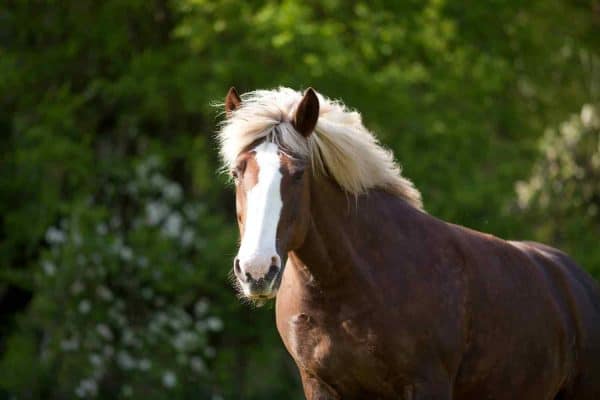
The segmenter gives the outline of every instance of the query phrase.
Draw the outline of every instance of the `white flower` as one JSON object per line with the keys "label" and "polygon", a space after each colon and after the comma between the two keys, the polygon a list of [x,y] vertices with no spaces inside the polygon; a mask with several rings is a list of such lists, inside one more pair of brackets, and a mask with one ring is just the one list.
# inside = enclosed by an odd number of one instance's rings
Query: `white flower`
{"label": "white flower", "polygon": [[209,307],[209,302],[205,299],[201,299],[195,304],[194,308],[194,312],[196,316],[201,316],[205,314]]}
{"label": "white flower", "polygon": [[195,220],[198,216],[198,209],[195,205],[189,204],[185,206],[183,210],[187,218],[191,220]]}
{"label": "white flower", "polygon": [[101,285],[97,287],[96,291],[96,295],[101,299],[107,301],[111,301],[113,298],[113,293],[106,286],[102,285]]}
{"label": "white flower", "polygon": [[206,365],[202,359],[199,357],[195,356],[190,358],[190,365],[193,370],[198,373],[202,373],[206,372]]}
{"label": "white flower", "polygon": [[137,258],[137,265],[141,268],[146,268],[148,265],[148,259],[146,258],[147,257],[141,256]]}
{"label": "white flower", "polygon": [[138,174],[146,176],[151,170],[158,168],[161,165],[160,158],[156,155],[150,155],[139,165],[138,170]]}
{"label": "white flower", "polygon": [[600,119],[595,110],[593,106],[589,104],[585,104],[582,108],[580,116],[582,122],[585,128],[592,128],[600,122]]}
{"label": "white flower", "polygon": [[100,355],[93,353],[89,356],[89,360],[92,365],[96,366],[100,366],[102,363],[102,358]]}
{"label": "white flower", "polygon": [[70,339],[65,339],[61,341],[60,346],[63,351],[73,351],[78,349],[79,347],[79,342],[77,338],[74,338]]}
{"label": "white flower", "polygon": [[216,353],[216,349],[215,351],[214,347],[208,346],[204,349],[204,353],[207,357],[211,358],[215,357]]}
{"label": "white flower", "polygon": [[208,329],[214,331],[220,331],[223,327],[223,322],[217,317],[209,317],[206,321]]}
{"label": "white flower", "polygon": [[169,214],[163,226],[162,231],[166,236],[171,237],[176,237],[180,235],[183,223],[183,220],[180,214],[176,212]]}
{"label": "white flower", "polygon": [[131,345],[135,340],[135,337],[132,330],[128,329],[126,329],[122,331],[122,339],[123,343],[127,345]]}
{"label": "white flower", "polygon": [[111,320],[115,322],[118,326],[122,328],[126,325],[127,325],[127,320],[125,316],[115,307],[111,307],[108,312],[108,315]]}
{"label": "white flower", "polygon": [[42,262],[42,267],[46,275],[51,276],[53,276],[56,270],[55,264],[50,261],[45,260],[43,261]]}
{"label": "white flower", "polygon": [[83,283],[79,280],[76,280],[71,286],[70,290],[73,295],[77,295],[84,291],[85,287]]}
{"label": "white flower", "polygon": [[110,341],[113,339],[113,334],[110,328],[105,324],[99,324],[96,326],[96,330],[100,335],[100,336],[104,338],[105,340]]}
{"label": "white flower", "polygon": [[140,360],[139,359],[138,366],[141,371],[146,371],[150,369],[151,367],[151,361],[146,358],[144,358]]}
{"label": "white flower", "polygon": [[170,211],[168,206],[163,203],[155,202],[151,202],[146,205],[146,218],[149,225],[156,225],[162,221]]}
{"label": "white flower", "polygon": [[162,326],[162,325],[166,325],[169,321],[169,319],[166,313],[162,311],[159,311],[155,313],[155,319],[157,323],[158,324]]}
{"label": "white flower", "polygon": [[129,182],[128,184],[127,182],[126,188],[129,193],[133,195],[137,195],[139,193],[139,189],[137,184],[135,183],[137,182]]}
{"label": "white flower", "polygon": [[150,178],[150,183],[154,188],[159,189],[165,186],[168,182],[166,178],[160,174],[158,173],[154,173]]}
{"label": "white flower", "polygon": [[89,300],[83,299],[79,304],[78,308],[80,313],[83,314],[87,314],[91,309],[91,304]]}
{"label": "white flower", "polygon": [[149,300],[152,298],[154,293],[153,292],[152,288],[148,287],[144,287],[141,291],[141,294],[144,299]]}
{"label": "white flower", "polygon": [[181,241],[182,245],[186,247],[190,246],[193,242],[195,238],[195,234],[193,230],[188,228],[185,228],[182,233],[181,236]]}
{"label": "white flower", "polygon": [[95,380],[89,378],[81,381],[75,391],[76,395],[79,397],[85,398],[89,397],[93,397],[97,395],[97,384]]}
{"label": "white flower", "polygon": [[182,190],[179,184],[175,183],[176,182],[172,182],[164,186],[163,190],[163,194],[167,200],[174,202],[176,202],[180,200],[182,195]]}
{"label": "white flower", "polygon": [[82,243],[82,238],[81,234],[77,231],[76,231],[72,233],[72,239],[74,244],[78,247],[80,247]]}
{"label": "white flower", "polygon": [[143,178],[148,174],[149,170],[152,166],[148,159],[147,159],[137,165],[136,171],[138,176],[142,178]]}
{"label": "white flower", "polygon": [[130,261],[133,257],[133,252],[130,247],[124,246],[120,248],[119,253],[120,257],[125,261]]}
{"label": "white flower", "polygon": [[117,362],[121,368],[125,370],[129,370],[133,369],[136,365],[136,363],[134,359],[125,351],[120,351],[117,355]]}
{"label": "white flower", "polygon": [[66,237],[65,233],[61,230],[60,230],[55,227],[50,227],[46,232],[45,237],[47,241],[51,244],[60,244],[65,242]]}
{"label": "white flower", "polygon": [[169,315],[168,324],[173,330],[177,331],[183,328],[184,328],[182,321],[178,318],[171,315]]}
{"label": "white flower", "polygon": [[107,234],[108,232],[108,228],[106,224],[104,223],[99,223],[96,227],[96,232],[97,234],[102,236]]}
{"label": "white flower", "polygon": [[121,226],[122,222],[120,217],[118,216],[120,215],[113,215],[110,220],[109,222],[110,226],[114,228],[118,228]]}
{"label": "white flower", "polygon": [[172,342],[173,346],[180,351],[184,351],[189,348],[193,347],[196,341],[196,336],[194,333],[187,331],[180,331],[175,337]]}
{"label": "white flower", "polygon": [[162,382],[165,387],[170,388],[174,387],[177,383],[177,378],[175,374],[171,371],[167,371],[163,374],[162,378]]}

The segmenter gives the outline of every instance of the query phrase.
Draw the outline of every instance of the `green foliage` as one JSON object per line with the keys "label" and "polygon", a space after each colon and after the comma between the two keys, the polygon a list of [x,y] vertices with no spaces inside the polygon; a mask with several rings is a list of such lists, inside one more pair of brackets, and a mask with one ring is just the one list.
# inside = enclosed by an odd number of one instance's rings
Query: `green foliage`
{"label": "green foliage", "polygon": [[[581,120],[569,123],[579,132],[588,132],[572,146],[560,133],[549,134],[543,155],[534,168],[538,141],[547,126],[556,126],[582,105],[600,102],[598,21],[593,3],[558,1],[382,1],[363,2],[290,0],[255,2],[192,0],[35,1],[7,1],[0,6],[0,303],[0,394],[24,398],[117,397],[182,398],[296,398],[301,396],[297,374],[274,329],[272,306],[253,311],[238,302],[227,279],[237,239],[231,190],[217,173],[217,154],[212,136],[219,118],[211,103],[222,99],[231,84],[243,91],[282,85],[300,89],[310,86],[363,112],[365,123],[392,149],[422,193],[427,211],[448,220],[513,239],[536,239],[564,247],[593,272],[598,272],[597,170],[587,169],[582,179],[570,166],[595,165],[591,129]],[[533,168],[525,214],[514,212],[514,182],[528,178]],[[548,146],[556,149],[557,159],[548,160]]]}
{"label": "green foliage", "polygon": [[[180,3],[185,16],[174,32],[177,37],[187,40],[191,51],[211,63],[209,73],[219,85],[222,77],[244,90],[281,84],[299,87],[312,85],[325,94],[343,99],[345,103],[361,111],[367,124],[393,149],[405,168],[406,172],[423,192],[426,209],[433,214],[474,227],[513,237],[521,234],[522,229],[498,213],[512,197],[515,177],[523,176],[535,151],[534,143],[540,132],[562,112],[589,100],[590,74],[580,55],[598,54],[588,36],[594,25],[580,7],[562,3],[481,2],[453,3],[444,1],[351,3],[333,0],[324,2],[302,2],[294,1],[255,3],[197,1]],[[577,29],[563,29],[565,14],[580,21]]]}
{"label": "green foliage", "polygon": [[[223,329],[223,321],[215,315],[206,296],[210,291],[211,276],[220,273],[209,266],[217,265],[229,239],[216,237],[221,220],[208,213],[204,203],[184,199],[181,186],[162,175],[158,158],[152,157],[134,163],[136,169],[110,172],[95,195],[71,206],[69,212],[45,232],[46,247],[40,257],[40,268],[35,271],[35,296],[29,308],[28,328],[44,334],[41,342],[30,336],[29,341],[13,336],[14,346],[30,353],[36,346],[42,362],[40,368],[44,375],[54,375],[52,387],[39,385],[29,371],[24,370],[18,380],[12,375],[2,377],[2,384],[22,392],[31,392],[36,397],[59,398],[76,396],[88,398],[103,394],[107,396],[161,398],[168,392],[189,396],[205,396],[212,391],[206,376],[217,353],[210,337]],[[3,369],[11,370],[12,365],[14,361],[8,356]],[[206,251],[209,235],[213,235],[210,245],[213,251]]]}

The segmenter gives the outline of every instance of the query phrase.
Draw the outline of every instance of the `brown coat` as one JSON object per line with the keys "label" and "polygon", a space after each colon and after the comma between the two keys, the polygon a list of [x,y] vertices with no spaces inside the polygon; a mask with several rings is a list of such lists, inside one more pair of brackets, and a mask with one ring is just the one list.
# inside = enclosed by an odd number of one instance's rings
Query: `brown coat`
{"label": "brown coat", "polygon": [[408,205],[400,199],[377,189],[355,199],[344,194],[335,183],[325,180],[310,183],[310,221],[305,241],[297,250],[290,253],[276,301],[277,327],[287,349],[298,365],[307,399],[600,399],[600,291],[596,283],[561,251],[536,243],[507,241],[439,220]]}

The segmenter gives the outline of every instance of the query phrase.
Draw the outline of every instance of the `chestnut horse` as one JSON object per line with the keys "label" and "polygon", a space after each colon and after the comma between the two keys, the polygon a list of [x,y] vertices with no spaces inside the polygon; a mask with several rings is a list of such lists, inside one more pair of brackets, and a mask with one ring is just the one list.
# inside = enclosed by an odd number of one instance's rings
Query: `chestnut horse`
{"label": "chestnut horse", "polygon": [[241,295],[259,304],[276,297],[276,324],[284,344],[298,366],[307,399],[600,399],[600,290],[596,283],[565,254],[556,249],[534,242],[511,242],[436,219],[422,210],[420,194],[403,176],[392,156],[363,125],[359,114],[308,89],[304,94],[285,88],[269,91],[255,91],[240,97],[232,87],[225,100],[226,117],[219,133],[221,155],[235,182],[237,212],[242,241],[233,269]]}

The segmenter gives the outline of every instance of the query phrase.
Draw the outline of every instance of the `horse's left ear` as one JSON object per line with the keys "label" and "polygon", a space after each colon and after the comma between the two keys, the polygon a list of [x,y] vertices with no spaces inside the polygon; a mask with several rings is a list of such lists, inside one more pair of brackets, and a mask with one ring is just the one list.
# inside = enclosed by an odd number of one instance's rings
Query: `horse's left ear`
{"label": "horse's left ear", "polygon": [[296,130],[305,137],[310,136],[314,130],[319,117],[319,100],[314,90],[310,86],[306,91],[300,103],[299,104],[294,117],[293,125]]}
{"label": "horse's left ear", "polygon": [[238,108],[241,104],[241,99],[236,89],[232,86],[229,90],[226,97],[225,102],[225,109],[227,117],[229,117],[234,110]]}

